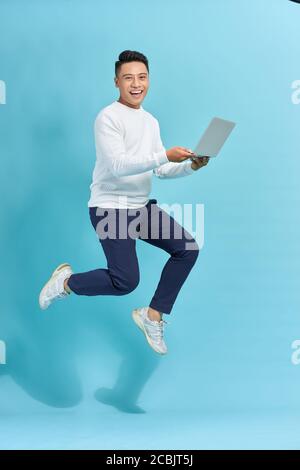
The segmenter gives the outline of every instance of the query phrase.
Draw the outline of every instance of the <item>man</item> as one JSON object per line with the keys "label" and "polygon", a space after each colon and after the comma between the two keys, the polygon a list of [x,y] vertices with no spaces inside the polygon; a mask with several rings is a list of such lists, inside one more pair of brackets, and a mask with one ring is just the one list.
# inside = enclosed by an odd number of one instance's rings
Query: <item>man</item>
{"label": "man", "polygon": [[[88,203],[90,219],[99,239],[107,259],[107,269],[98,269],[82,273],[73,273],[71,266],[67,263],[59,265],[41,291],[39,298],[40,308],[45,309],[55,300],[64,298],[73,292],[78,295],[124,295],[134,290],[139,282],[139,270],[136,252],[136,239],[140,239],[166,251],[171,255],[164,267],[156,290],[148,306],[133,309],[132,317],[145,336],[150,346],[159,354],[166,354],[167,349],[163,336],[163,313],[170,314],[177,296],[199,254],[199,248],[193,237],[170,216],[157,205],[157,200],[148,198],[151,190],[151,181],[153,173],[160,178],[175,178],[190,175],[208,163],[209,157],[193,159],[193,152],[183,147],[176,147],[166,150],[161,143],[159,124],[156,118],[146,111],[141,105],[149,89],[149,67],[147,58],[139,52],[126,50],[119,55],[119,59],[115,64],[115,85],[120,91],[119,99],[101,110],[95,119],[96,162],[90,187],[91,195]],[[133,222],[137,212],[140,216],[135,234],[131,236]],[[111,227],[109,233],[104,231],[100,234],[105,222]],[[120,229],[125,229],[125,237],[120,235]],[[169,229],[168,237],[165,236],[167,225]],[[118,231],[113,233],[112,227]]]}

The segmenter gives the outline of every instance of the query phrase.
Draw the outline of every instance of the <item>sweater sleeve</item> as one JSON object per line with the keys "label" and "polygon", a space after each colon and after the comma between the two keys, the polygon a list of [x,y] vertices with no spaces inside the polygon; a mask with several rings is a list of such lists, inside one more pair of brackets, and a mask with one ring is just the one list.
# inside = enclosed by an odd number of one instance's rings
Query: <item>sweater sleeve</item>
{"label": "sweater sleeve", "polygon": [[[192,161],[188,159],[179,163],[173,162],[169,162],[162,164],[157,168],[153,169],[153,173],[160,178],[176,178],[186,176],[195,172],[191,167]],[[155,150],[159,152],[163,149],[165,150],[161,140],[160,134],[160,130],[158,121],[156,119],[157,125],[156,142],[156,146]]]}
{"label": "sweater sleeve", "polygon": [[96,118],[94,129],[95,133],[95,140],[97,156],[100,154],[113,175],[119,177],[133,175],[152,170],[162,164],[169,161],[164,148],[161,148],[157,151],[144,155],[133,155],[129,158],[126,152],[124,141],[121,128],[118,122],[108,115],[104,113]]}

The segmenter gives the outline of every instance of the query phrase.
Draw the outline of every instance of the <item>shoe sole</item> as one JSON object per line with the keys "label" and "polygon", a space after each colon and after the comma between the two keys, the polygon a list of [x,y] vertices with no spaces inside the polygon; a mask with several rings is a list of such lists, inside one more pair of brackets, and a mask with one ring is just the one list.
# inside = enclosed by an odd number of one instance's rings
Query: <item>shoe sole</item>
{"label": "shoe sole", "polygon": [[71,270],[71,268],[70,264],[66,263],[62,263],[64,264],[60,264],[53,272],[50,278],[46,283],[42,289],[39,296],[39,303],[40,307],[42,310],[46,310],[50,305],[46,306],[47,307],[42,307],[41,303],[41,299],[43,295],[44,291],[45,291],[49,284],[53,279],[62,269],[66,267],[70,267]]}
{"label": "shoe sole", "polygon": [[144,334],[149,344],[154,351],[161,355],[164,355],[168,352],[161,352],[155,349],[151,340],[145,328],[144,329],[144,325],[140,318],[140,316],[137,310],[135,308],[132,312],[132,317],[134,321]]}

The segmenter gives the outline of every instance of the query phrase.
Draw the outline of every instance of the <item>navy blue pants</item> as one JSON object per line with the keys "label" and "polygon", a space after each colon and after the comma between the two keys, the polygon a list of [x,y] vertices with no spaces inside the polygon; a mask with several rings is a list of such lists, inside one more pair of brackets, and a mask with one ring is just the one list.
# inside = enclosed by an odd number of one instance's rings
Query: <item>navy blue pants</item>
{"label": "navy blue pants", "polygon": [[[69,279],[68,285],[73,292],[79,295],[93,296],[98,295],[124,295],[130,293],[138,286],[140,278],[139,266],[136,251],[136,239],[144,241],[167,252],[170,256],[163,269],[155,292],[149,304],[145,304],[162,313],[170,314],[180,289],[188,276],[199,254],[199,247],[195,239],[171,216],[157,205],[157,199],[150,199],[141,214],[138,209],[100,209],[96,207],[90,207],[89,211],[91,222],[98,236],[107,260],[107,269],[97,269],[86,272],[72,274]],[[109,231],[109,236],[100,235],[99,223],[105,219],[114,221],[114,237]],[[155,253],[153,253],[153,261],[148,268],[155,272]],[[122,215],[126,217],[125,227],[126,231],[124,237],[124,222],[120,223]],[[134,219],[135,231],[127,229]],[[121,231],[119,227],[123,227],[123,236]]]}

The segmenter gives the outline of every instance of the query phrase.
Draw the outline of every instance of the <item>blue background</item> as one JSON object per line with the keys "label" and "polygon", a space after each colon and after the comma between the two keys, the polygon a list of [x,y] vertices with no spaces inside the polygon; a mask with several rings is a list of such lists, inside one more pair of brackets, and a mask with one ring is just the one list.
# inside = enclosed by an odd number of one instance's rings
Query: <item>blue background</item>
{"label": "blue background", "polygon": [[[0,448],[198,449],[299,448],[299,401],[300,367],[291,362],[292,342],[300,338],[299,257],[299,132],[300,106],[292,103],[292,81],[299,79],[300,5],[284,0],[197,0],[134,1],[0,0],[0,79],[6,81],[6,104],[0,106],[1,200],[1,294],[0,339],[7,343],[7,365],[0,365]],[[169,181],[153,179],[152,195],[160,203],[205,204],[205,242],[198,259],[175,304],[165,332],[169,353],[162,358],[152,351],[130,317],[131,309],[149,303],[168,255],[140,241],[137,245],[142,280],[136,290],[125,297],[87,297],[73,296],[43,312],[38,307],[38,292],[58,263],[69,261],[77,273],[106,266],[105,258],[88,216],[89,186],[95,159],[93,125],[97,112],[120,96],[113,82],[115,61],[123,49],[139,50],[149,58],[150,88],[142,106],[159,119],[164,147],[179,145],[193,148],[213,115],[236,121],[237,125],[219,157],[191,176]],[[116,406],[103,404],[103,388],[112,389]],[[135,404],[145,413],[133,413]]]}

